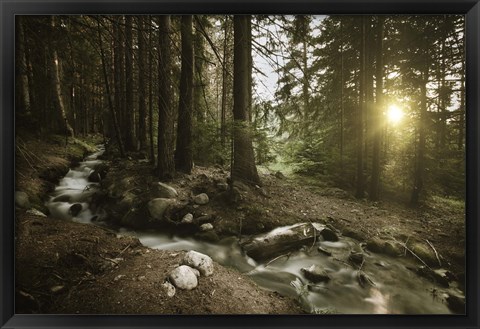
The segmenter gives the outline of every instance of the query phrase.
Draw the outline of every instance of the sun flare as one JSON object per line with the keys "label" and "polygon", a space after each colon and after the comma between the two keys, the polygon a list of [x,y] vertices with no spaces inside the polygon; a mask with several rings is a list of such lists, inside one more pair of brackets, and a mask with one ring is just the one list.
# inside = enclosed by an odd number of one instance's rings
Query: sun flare
{"label": "sun flare", "polygon": [[402,119],[404,115],[404,113],[402,109],[396,105],[393,105],[393,104],[388,107],[387,116],[389,122],[393,124],[398,124]]}

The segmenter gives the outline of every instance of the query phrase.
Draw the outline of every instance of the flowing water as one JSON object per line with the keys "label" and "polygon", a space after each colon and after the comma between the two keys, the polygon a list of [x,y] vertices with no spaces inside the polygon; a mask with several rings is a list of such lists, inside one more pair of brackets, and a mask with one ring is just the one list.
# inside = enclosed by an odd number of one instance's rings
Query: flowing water
{"label": "flowing water", "polygon": [[[319,241],[313,246],[307,246],[303,249],[265,263],[259,263],[244,254],[237,238],[231,237],[214,244],[154,231],[132,231],[123,228],[118,230],[119,234],[137,236],[143,245],[156,249],[171,250],[194,250],[209,255],[217,262],[225,266],[234,268],[250,277],[261,287],[299,300],[306,311],[316,313],[371,314],[451,314],[443,299],[447,292],[462,295],[456,287],[442,288],[419,276],[407,268],[413,263],[405,258],[395,258],[367,252],[361,269],[374,283],[362,286],[358,279],[358,268],[347,263],[346,259],[351,251],[362,251],[359,242],[343,236],[338,242]],[[76,168],[69,171],[56,188],[47,204],[51,214],[56,217],[83,223],[101,222],[107,216],[101,208],[90,207],[89,203],[94,193],[99,191],[99,184],[88,182],[88,176],[101,161],[96,158],[104,152],[103,147],[99,147],[99,151],[89,156]],[[331,279],[326,283],[312,284],[306,279],[301,270],[314,264],[320,266],[326,271]],[[318,246],[332,254],[330,256],[318,250]]]}

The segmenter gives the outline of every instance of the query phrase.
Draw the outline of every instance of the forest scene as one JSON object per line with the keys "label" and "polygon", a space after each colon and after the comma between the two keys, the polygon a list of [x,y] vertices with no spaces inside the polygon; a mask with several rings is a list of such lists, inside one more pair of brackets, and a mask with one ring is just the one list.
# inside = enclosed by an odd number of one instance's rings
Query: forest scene
{"label": "forest scene", "polygon": [[465,135],[465,17],[461,15],[78,15],[63,16],[16,15],[15,28],[15,313],[37,314],[465,314]]}

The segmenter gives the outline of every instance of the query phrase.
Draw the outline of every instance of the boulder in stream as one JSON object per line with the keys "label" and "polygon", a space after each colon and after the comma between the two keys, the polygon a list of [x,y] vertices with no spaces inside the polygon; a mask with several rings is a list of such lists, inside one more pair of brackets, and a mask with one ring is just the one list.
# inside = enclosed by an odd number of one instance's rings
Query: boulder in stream
{"label": "boulder in stream", "polygon": [[330,276],[328,274],[324,269],[317,265],[311,265],[310,267],[306,268],[302,268],[301,271],[307,279],[314,283],[327,282],[330,280]]}
{"label": "boulder in stream", "polygon": [[455,295],[451,294],[450,294],[446,297],[446,301],[448,306],[450,310],[456,314],[465,314],[466,311],[465,306],[465,298],[463,297],[459,297]]}
{"label": "boulder in stream", "polygon": [[325,241],[330,241],[334,242],[339,241],[338,235],[333,230],[329,228],[326,228],[321,231],[321,235]]}
{"label": "boulder in stream", "polygon": [[281,227],[264,234],[254,236],[241,243],[241,245],[247,254],[255,260],[260,261],[270,259],[282,255],[282,254],[299,248],[304,245],[310,245],[319,238],[321,231],[325,229],[325,225],[316,223],[302,223],[289,226]]}
{"label": "boulder in stream", "polygon": [[82,210],[83,207],[82,204],[78,203],[74,203],[69,209],[69,213],[74,217],[78,215]]}
{"label": "boulder in stream", "polygon": [[200,231],[202,232],[209,231],[213,230],[214,227],[213,226],[211,223],[206,223],[201,225],[200,226]]}
{"label": "boulder in stream", "polygon": [[197,287],[198,283],[197,277],[191,267],[185,265],[181,265],[172,271],[169,276],[170,281],[172,282],[174,286],[180,289],[191,290]]}
{"label": "boulder in stream", "polygon": [[203,276],[208,276],[212,275],[214,270],[213,263],[212,259],[206,255],[193,250],[187,252],[183,259],[183,263],[198,270]]}

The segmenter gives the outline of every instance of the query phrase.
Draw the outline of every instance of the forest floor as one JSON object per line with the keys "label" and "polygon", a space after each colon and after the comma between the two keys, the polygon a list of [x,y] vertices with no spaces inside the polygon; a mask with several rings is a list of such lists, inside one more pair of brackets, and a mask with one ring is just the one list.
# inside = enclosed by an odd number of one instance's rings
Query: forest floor
{"label": "forest floor", "polygon": [[[137,239],[130,237],[118,237],[113,231],[92,225],[87,225],[36,216],[17,208],[16,225],[16,275],[17,313],[42,313],[230,314],[269,313],[302,313],[295,301],[259,288],[247,277],[234,270],[215,264],[215,275],[201,279],[198,287],[190,291],[180,291],[172,298],[168,298],[161,285],[168,272],[181,260],[182,252],[152,250],[141,245]],[[208,193],[211,202],[201,208],[202,213],[213,215],[216,219],[213,223],[216,237],[248,235],[266,232],[274,228],[301,222],[318,222],[331,225],[341,234],[363,241],[379,238],[404,242],[413,241],[427,241],[438,255],[443,267],[452,271],[461,282],[465,274],[465,219],[462,205],[452,200],[435,198],[419,209],[413,209],[394,201],[372,202],[354,199],[347,191],[324,185],[313,179],[300,176],[279,174],[263,167],[259,168],[262,185],[256,187],[237,184],[241,196],[234,203],[218,187],[229,175],[225,168],[196,166],[191,175],[179,174],[168,184],[176,189],[180,200],[188,200],[198,193]],[[67,151],[63,141],[49,142],[25,138],[22,142],[23,152],[17,152],[17,190],[26,191],[35,208],[44,211],[43,201],[54,180],[66,173],[71,162],[79,161],[90,149],[83,143],[71,141]],[[109,168],[107,176],[113,181],[130,176],[139,187],[157,181],[148,162],[131,159],[120,161],[107,161]]]}

